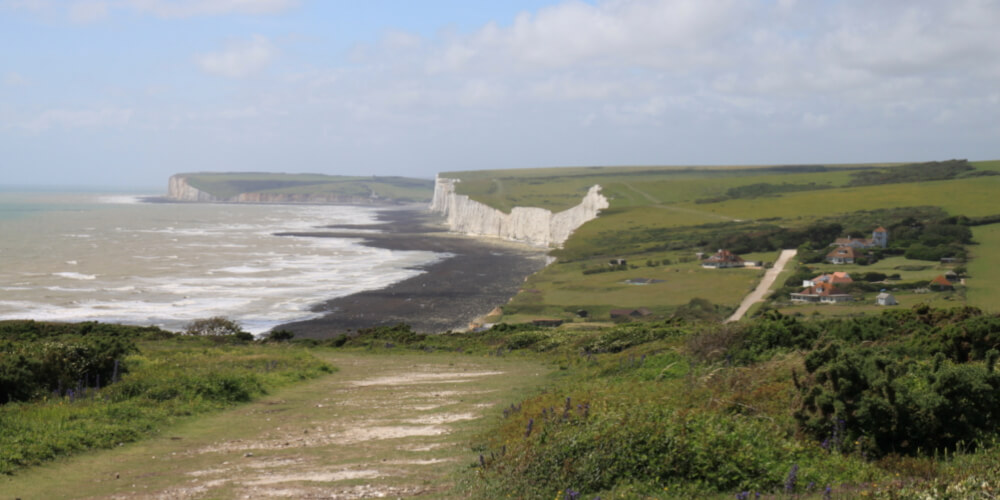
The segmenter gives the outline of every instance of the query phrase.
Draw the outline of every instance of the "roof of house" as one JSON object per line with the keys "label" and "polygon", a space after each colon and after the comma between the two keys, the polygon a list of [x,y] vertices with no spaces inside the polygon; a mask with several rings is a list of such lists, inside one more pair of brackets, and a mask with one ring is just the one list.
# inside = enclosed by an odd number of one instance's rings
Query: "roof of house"
{"label": "roof of house", "polygon": [[861,238],[857,238],[849,236],[845,238],[838,238],[834,241],[836,245],[848,245],[855,242],[866,243],[870,241],[869,239]]}
{"label": "roof of house", "polygon": [[887,233],[888,232],[884,227],[880,226],[873,230],[873,232]]}
{"label": "roof of house", "polygon": [[944,287],[952,287],[954,286],[944,275],[940,275],[932,279],[930,283],[932,285],[936,285]]}
{"label": "roof of house", "polygon": [[827,256],[829,258],[837,257],[855,259],[856,255],[855,249],[853,247],[845,246],[840,246],[828,253]]}
{"label": "roof of house", "polygon": [[835,284],[842,283],[853,283],[853,280],[847,272],[835,272],[830,274],[824,273],[810,280],[816,283],[820,283],[818,282]]}

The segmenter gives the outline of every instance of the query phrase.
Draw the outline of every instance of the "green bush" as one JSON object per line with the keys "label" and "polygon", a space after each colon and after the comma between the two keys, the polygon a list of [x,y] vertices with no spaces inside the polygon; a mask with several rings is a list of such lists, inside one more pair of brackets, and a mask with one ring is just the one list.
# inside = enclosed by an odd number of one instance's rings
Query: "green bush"
{"label": "green bush", "polygon": [[842,451],[858,449],[871,456],[881,456],[892,453],[916,455],[955,450],[960,444],[971,450],[979,440],[1000,430],[1000,376],[994,372],[992,363],[955,363],[940,353],[930,362],[899,358],[883,348],[853,347],[834,341],[810,354],[804,362],[808,377],[799,384],[803,403],[795,415],[802,428],[826,447]]}

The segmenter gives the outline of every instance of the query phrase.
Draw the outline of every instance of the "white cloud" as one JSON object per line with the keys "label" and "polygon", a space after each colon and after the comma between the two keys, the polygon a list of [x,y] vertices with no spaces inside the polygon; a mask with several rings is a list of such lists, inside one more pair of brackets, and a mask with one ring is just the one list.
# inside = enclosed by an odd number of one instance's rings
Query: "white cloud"
{"label": "white cloud", "polygon": [[459,94],[459,101],[462,105],[471,107],[488,106],[495,106],[500,104],[507,95],[507,89],[502,85],[494,82],[483,80],[473,80],[465,83]]}
{"label": "white cloud", "polygon": [[16,11],[20,10],[38,13],[48,10],[53,7],[51,0],[0,0],[0,8],[7,10]]}
{"label": "white cloud", "polygon": [[108,1],[102,0],[81,0],[72,3],[69,7],[69,17],[73,22],[82,23],[88,23],[102,20],[108,17],[110,5]]}
{"label": "white cloud", "polygon": [[56,128],[92,128],[124,126],[128,124],[134,113],[132,109],[112,108],[103,108],[99,109],[52,109],[44,111],[33,119],[22,124],[21,128],[37,133]]}
{"label": "white cloud", "polygon": [[747,8],[747,4],[730,0],[707,2],[696,0],[610,0],[593,5],[575,1],[565,2],[530,13],[521,13],[510,27],[504,28],[490,23],[468,39],[449,44],[429,63],[434,70],[448,69],[457,70],[467,67],[480,58],[479,69],[500,61],[516,64],[523,69],[565,68],[583,64],[597,64],[613,66],[628,64],[656,67],[674,67],[695,60],[711,60],[711,43],[725,35]]}
{"label": "white cloud", "polygon": [[270,14],[279,13],[291,9],[299,4],[299,0],[123,0],[121,4],[137,11],[154,15],[163,18],[186,18],[200,16],[209,16],[231,14]]}
{"label": "white cloud", "polygon": [[195,57],[195,61],[201,69],[210,74],[234,78],[246,77],[263,69],[277,56],[277,48],[265,37],[256,34],[251,40],[231,43],[223,50],[199,55]]}
{"label": "white cloud", "polygon": [[4,74],[2,80],[3,84],[7,86],[14,87],[24,86],[29,84],[29,81],[25,77],[20,74],[16,72],[11,71]]}

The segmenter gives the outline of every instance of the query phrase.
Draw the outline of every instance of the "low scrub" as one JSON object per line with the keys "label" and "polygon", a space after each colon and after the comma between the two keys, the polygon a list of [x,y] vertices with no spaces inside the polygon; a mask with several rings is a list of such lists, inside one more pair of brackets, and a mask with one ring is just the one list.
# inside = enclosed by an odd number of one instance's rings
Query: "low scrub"
{"label": "low scrub", "polygon": [[[276,387],[329,372],[333,369],[302,350],[266,345],[219,345],[210,339],[184,336],[170,340],[138,341],[127,351],[105,358],[117,361],[112,367],[118,372],[101,378],[102,384],[95,384],[95,376],[74,384],[71,389],[51,392],[46,389],[27,394],[22,399],[0,406],[0,474],[9,474],[24,467],[39,464],[57,457],[95,448],[108,448],[152,434],[176,418],[216,410],[253,399]],[[66,353],[67,342],[63,340],[54,344],[64,346],[52,352]]]}
{"label": "low scrub", "polygon": [[[995,370],[1000,353],[1000,318],[970,307],[946,310],[923,307],[887,311],[878,316],[809,321],[769,311],[756,320],[724,325],[678,321],[606,329],[577,340],[564,340],[560,351],[560,378],[542,393],[511,405],[496,426],[483,435],[476,448],[482,455],[466,488],[473,494],[485,497],[508,495],[519,498],[620,498],[690,498],[722,495],[753,499],[756,494],[811,498],[900,498],[891,492],[907,491],[908,497],[964,498],[958,491],[981,492],[983,483],[1000,479],[994,460],[1000,435],[1000,375]],[[541,342],[525,330],[509,334],[521,344]],[[962,467],[939,459],[947,455]]]}

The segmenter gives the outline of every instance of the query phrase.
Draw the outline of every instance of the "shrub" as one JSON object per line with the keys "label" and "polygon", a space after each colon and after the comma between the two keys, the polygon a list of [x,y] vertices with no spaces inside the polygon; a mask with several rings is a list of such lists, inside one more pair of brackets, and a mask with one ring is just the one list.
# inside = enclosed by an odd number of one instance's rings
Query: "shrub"
{"label": "shrub", "polygon": [[237,322],[221,316],[195,320],[191,322],[186,326],[185,331],[186,335],[207,336],[215,336],[236,335],[245,333]]}
{"label": "shrub", "polygon": [[808,378],[799,385],[803,403],[795,415],[802,429],[827,448],[845,451],[859,449],[869,456],[881,456],[891,453],[910,455],[929,454],[942,450],[955,450],[961,443],[972,449],[977,440],[997,431],[1000,424],[1000,376],[994,372],[992,364],[959,364],[948,360],[944,354],[938,354],[931,363],[898,358],[882,348],[852,347],[834,341],[812,353],[804,360]]}
{"label": "shrub", "polygon": [[293,339],[295,335],[292,331],[281,329],[279,330],[273,330],[266,336],[265,340],[269,342],[285,342],[289,341]]}

